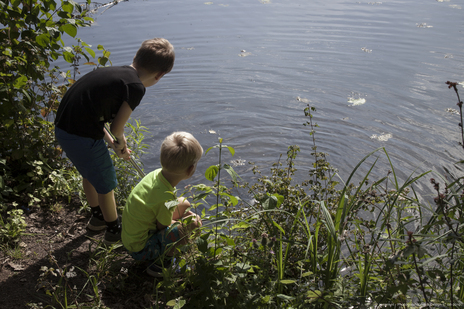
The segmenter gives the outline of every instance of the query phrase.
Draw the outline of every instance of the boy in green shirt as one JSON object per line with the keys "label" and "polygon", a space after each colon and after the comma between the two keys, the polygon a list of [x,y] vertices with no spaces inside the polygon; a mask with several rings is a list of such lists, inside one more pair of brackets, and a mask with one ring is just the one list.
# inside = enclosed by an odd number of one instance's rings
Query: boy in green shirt
{"label": "boy in green shirt", "polygon": [[[196,166],[203,153],[203,149],[199,143],[189,132],[175,132],[168,136],[161,145],[160,158],[161,168],[150,173],[141,180],[128,197],[122,216],[122,242],[135,260],[152,262],[147,271],[150,275],[157,277],[162,276],[162,266],[166,267],[170,260],[162,262],[161,266],[154,263],[164,254],[168,257],[172,257],[175,253],[175,247],[187,243],[188,235],[195,229],[201,227],[201,218],[190,211],[186,211],[191,205],[186,198],[178,198],[178,206],[167,209],[165,203],[173,199],[173,195],[168,192],[173,192],[180,181],[190,178],[196,170]],[[174,223],[192,215],[192,219],[188,225],[181,224],[168,229]],[[171,245],[165,253],[167,246],[177,242],[175,246]]]}

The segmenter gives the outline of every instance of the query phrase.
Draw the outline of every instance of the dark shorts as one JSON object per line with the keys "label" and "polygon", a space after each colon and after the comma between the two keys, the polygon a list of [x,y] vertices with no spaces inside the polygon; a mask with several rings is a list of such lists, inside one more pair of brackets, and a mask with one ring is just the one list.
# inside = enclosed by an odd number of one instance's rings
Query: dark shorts
{"label": "dark shorts", "polygon": [[135,252],[131,252],[130,254],[135,260],[142,261],[153,261],[157,259],[161,255],[165,252],[167,246],[178,241],[180,238],[179,233],[178,226],[172,227],[170,226],[165,229],[158,232],[152,234],[149,238],[145,246],[141,251]]}
{"label": "dark shorts", "polygon": [[55,127],[55,135],[57,140],[69,159],[70,159],[81,175],[91,183],[99,194],[107,194],[117,187],[117,180],[115,171],[112,160],[104,140],[97,140],[90,138],[82,137],[68,133],[60,128]]}

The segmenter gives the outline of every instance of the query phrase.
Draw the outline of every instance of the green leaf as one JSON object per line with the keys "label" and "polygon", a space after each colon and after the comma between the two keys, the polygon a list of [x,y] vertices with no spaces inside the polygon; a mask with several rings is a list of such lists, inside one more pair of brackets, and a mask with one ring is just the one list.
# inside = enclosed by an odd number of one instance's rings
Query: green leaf
{"label": "green leaf", "polygon": [[230,165],[226,164],[223,165],[224,168],[232,178],[234,182],[237,182],[237,178],[239,177],[238,175]]}
{"label": "green leaf", "polygon": [[208,211],[212,211],[216,209],[217,207],[221,207],[224,205],[220,203],[221,204],[213,204],[208,210]]}
{"label": "green leaf", "polygon": [[215,180],[214,179],[217,175],[219,171],[219,167],[216,165],[212,165],[206,170],[205,175],[206,179],[211,181]]}
{"label": "green leaf", "polygon": [[99,64],[103,66],[105,66],[109,59],[106,57],[99,57],[98,60]]}
{"label": "green leaf", "polygon": [[5,47],[2,53],[3,54],[7,56],[12,56],[12,49],[8,47]]}
{"label": "green leaf", "polygon": [[11,3],[12,7],[15,8],[19,6],[21,3],[22,5],[22,0],[12,0]]}
{"label": "green leaf", "polygon": [[252,226],[252,225],[248,224],[250,223],[244,222],[240,222],[230,228],[233,230],[234,229],[246,229]]}
{"label": "green leaf", "polygon": [[179,309],[183,307],[184,307],[185,303],[186,305],[186,300],[185,300],[181,298],[178,302],[174,308],[175,309]]}
{"label": "green leaf", "polygon": [[322,296],[322,294],[319,290],[311,291],[312,290],[308,291],[306,296],[307,298],[311,298],[316,299]]}
{"label": "green leaf", "polygon": [[411,255],[416,252],[416,246],[412,244],[408,245],[402,252],[402,256],[406,258],[410,256]]}
{"label": "green leaf", "polygon": [[[196,243],[199,251],[203,253],[206,253],[208,249],[208,247],[207,236],[206,238],[202,236],[202,237],[197,238]],[[208,236],[210,235],[208,234],[204,234]]]}
{"label": "green leaf", "polygon": [[26,85],[27,81],[28,80],[26,76],[21,76],[16,79],[15,80],[13,85],[14,87],[19,89],[20,88],[21,88]]}
{"label": "green leaf", "polygon": [[232,156],[234,156],[235,152],[234,148],[233,148],[229,146],[223,145],[223,147],[226,147],[228,149]]}
{"label": "green leaf", "polygon": [[294,297],[282,294],[277,294],[277,297],[285,301],[295,300],[294,299],[296,298]]}
{"label": "green leaf", "polygon": [[207,192],[203,193],[201,193],[197,195],[194,196],[193,201],[195,202],[201,200],[202,200],[208,196],[209,196],[209,193]]}
{"label": "green leaf", "polygon": [[59,37],[60,33],[60,32],[57,28],[53,27],[48,27],[47,25],[46,29],[50,35],[51,37],[55,38],[55,39]]}
{"label": "green leaf", "polygon": [[283,284],[292,284],[296,282],[295,280],[291,280],[288,279],[284,280],[280,280],[279,282]]}
{"label": "green leaf", "polygon": [[70,63],[73,63],[74,55],[71,53],[67,51],[64,51],[63,53],[63,57],[65,60],[66,61]]}
{"label": "green leaf", "polygon": [[247,270],[251,268],[250,264],[248,263],[238,263],[235,265],[239,268],[241,269],[239,270]]}
{"label": "green leaf", "polygon": [[417,247],[417,255],[419,259],[424,257],[425,254],[428,254],[427,250],[423,247],[424,246],[419,245]]}
{"label": "green leaf", "polygon": [[263,208],[266,210],[271,210],[279,207],[283,201],[284,197],[276,193],[269,196],[269,195],[264,198],[264,201],[262,201]]}
{"label": "green leaf", "polygon": [[177,207],[178,203],[179,204],[178,200],[173,200],[165,202],[165,205],[167,209],[169,209]]}
{"label": "green leaf", "polygon": [[329,231],[332,237],[336,242],[338,240],[337,236],[332,218],[329,211],[327,209],[323,200],[320,204],[321,206],[322,212],[324,216],[325,220],[325,224]]}
{"label": "green leaf", "polygon": [[47,47],[47,46],[50,42],[50,35],[48,34],[41,34],[36,37],[36,41],[39,45],[43,47]]}
{"label": "green leaf", "polygon": [[218,148],[220,146],[216,145],[211,147],[210,147],[206,150],[204,154],[206,155],[209,151],[215,148]]}
{"label": "green leaf", "polygon": [[277,203],[276,208],[279,208],[281,204],[282,204],[284,200],[284,196],[281,195],[277,193],[273,193],[275,194],[272,194],[273,197],[277,199]]}
{"label": "green leaf", "polygon": [[85,47],[85,49],[89,54],[89,55],[93,57],[91,58],[95,58],[96,54],[95,53],[91,48],[87,47]]}
{"label": "green leaf", "polygon": [[234,207],[235,206],[238,204],[238,199],[236,197],[229,194],[225,192],[221,192],[218,194],[222,196],[227,196],[230,200],[230,201]]}
{"label": "green leaf", "polygon": [[64,11],[69,13],[73,13],[74,7],[74,6],[71,2],[67,1],[68,2],[63,2],[62,7],[62,8]]}
{"label": "green leaf", "polygon": [[306,277],[311,275],[314,273],[310,271],[309,271],[307,272],[306,272],[301,275],[302,277]]}
{"label": "green leaf", "polygon": [[77,35],[77,27],[74,25],[70,23],[69,23],[62,25],[60,28],[60,30],[66,32],[69,36],[74,37]]}
{"label": "green leaf", "polygon": [[283,229],[278,223],[273,220],[272,222],[274,226],[276,226],[285,236],[285,231]]}
{"label": "green leaf", "polygon": [[14,120],[12,119],[6,119],[2,121],[4,122],[3,123],[6,128],[9,128],[13,123],[14,125]]}

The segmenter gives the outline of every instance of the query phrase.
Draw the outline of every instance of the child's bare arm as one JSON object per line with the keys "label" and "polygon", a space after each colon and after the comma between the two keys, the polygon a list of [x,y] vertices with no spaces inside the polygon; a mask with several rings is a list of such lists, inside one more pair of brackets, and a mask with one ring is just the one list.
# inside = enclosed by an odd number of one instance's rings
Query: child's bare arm
{"label": "child's bare arm", "polygon": [[[121,143],[125,142],[124,131],[125,125],[128,120],[129,119],[132,112],[132,110],[128,103],[124,101],[114,119],[111,125],[111,131],[112,133],[115,137]],[[121,148],[126,145],[124,144],[125,145],[121,145],[120,144]]]}
{"label": "child's bare arm", "polygon": [[189,201],[185,198],[181,197],[179,198],[178,199],[178,205],[177,205],[172,218],[173,220],[177,220],[186,216],[193,214],[191,211],[185,211],[192,206],[190,205]]}

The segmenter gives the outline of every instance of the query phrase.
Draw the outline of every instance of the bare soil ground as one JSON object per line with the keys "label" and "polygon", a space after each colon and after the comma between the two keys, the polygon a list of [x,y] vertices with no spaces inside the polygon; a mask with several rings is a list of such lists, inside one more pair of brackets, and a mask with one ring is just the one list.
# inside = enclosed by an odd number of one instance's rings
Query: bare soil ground
{"label": "bare soil ground", "polygon": [[15,258],[3,251],[0,252],[0,309],[33,308],[64,308],[63,303],[66,298],[68,306],[74,304],[78,308],[89,306],[95,308],[148,308],[152,306],[153,302],[150,297],[153,291],[153,284],[157,282],[144,272],[145,266],[134,263],[121,247],[113,250],[102,249],[100,241],[104,233],[96,234],[85,229],[90,215],[82,215],[77,212],[78,206],[76,201],[57,212],[37,208],[26,214],[27,230],[21,238],[20,246],[22,254],[21,258]]}

